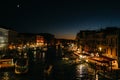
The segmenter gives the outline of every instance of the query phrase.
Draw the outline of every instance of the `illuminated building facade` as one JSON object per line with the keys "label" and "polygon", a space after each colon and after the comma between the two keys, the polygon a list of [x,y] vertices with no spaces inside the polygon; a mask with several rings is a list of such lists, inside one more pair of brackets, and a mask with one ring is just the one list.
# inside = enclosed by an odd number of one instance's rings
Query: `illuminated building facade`
{"label": "illuminated building facade", "polygon": [[[108,28],[97,30],[87,30],[81,31],[77,34],[76,41],[78,41],[79,46],[78,44],[79,47],[80,45],[81,50],[89,53],[95,53],[93,54],[99,53],[101,55],[105,55],[112,58],[116,59],[116,61],[113,61],[113,64],[116,64],[118,68],[119,66],[120,68],[120,64],[119,61],[120,63],[119,57],[120,59],[120,29],[115,27],[106,27]],[[117,65],[118,63],[119,65]]]}
{"label": "illuminated building facade", "polygon": [[0,28],[0,49],[3,49],[7,47],[8,45],[8,30],[3,28]]}
{"label": "illuminated building facade", "polygon": [[27,33],[19,33],[18,37],[17,38],[18,43],[22,45],[27,45],[36,47],[43,46],[45,41],[43,36],[39,35],[40,34]]}
{"label": "illuminated building facade", "polygon": [[117,65],[115,64],[119,63],[118,67],[120,67],[120,59],[119,61],[120,55],[120,41],[119,43],[120,39],[120,29],[118,28],[108,28],[105,30],[105,34],[107,34],[106,37],[106,55],[110,57],[114,58],[118,61],[114,61],[113,64]]}
{"label": "illuminated building facade", "polygon": [[41,46],[44,45],[44,37],[39,35],[36,35],[36,44],[37,46]]}
{"label": "illuminated building facade", "polygon": [[16,44],[16,40],[17,32],[9,29],[1,28],[0,29],[0,49],[7,49],[8,47],[8,45],[12,44]]}

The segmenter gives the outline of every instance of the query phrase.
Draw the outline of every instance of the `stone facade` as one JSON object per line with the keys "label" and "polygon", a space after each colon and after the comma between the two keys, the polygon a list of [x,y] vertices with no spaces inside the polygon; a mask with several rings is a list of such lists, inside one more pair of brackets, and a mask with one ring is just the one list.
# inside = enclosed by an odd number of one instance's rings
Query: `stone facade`
{"label": "stone facade", "polygon": [[95,53],[93,54],[99,53],[101,55],[105,55],[112,58],[116,59],[117,60],[113,62],[116,63],[114,62],[118,63],[120,62],[119,57],[120,59],[120,29],[115,27],[106,27],[108,28],[97,30],[88,30],[80,31],[77,35],[76,41],[78,41],[79,45],[80,47],[81,45],[82,51],[84,51],[90,53]]}

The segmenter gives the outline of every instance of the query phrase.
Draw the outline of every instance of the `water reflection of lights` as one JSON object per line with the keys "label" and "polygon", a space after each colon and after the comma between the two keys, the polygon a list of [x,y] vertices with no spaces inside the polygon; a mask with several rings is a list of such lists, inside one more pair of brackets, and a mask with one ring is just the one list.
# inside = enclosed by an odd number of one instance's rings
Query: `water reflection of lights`
{"label": "water reflection of lights", "polygon": [[0,80],[30,80],[29,77],[27,77],[23,75],[19,75],[19,76],[15,74],[12,70],[8,70],[8,71],[3,72],[5,71],[0,71]]}
{"label": "water reflection of lights", "polygon": [[10,76],[8,72],[4,72],[3,77],[2,75],[2,80],[10,80],[9,76]]}
{"label": "water reflection of lights", "polygon": [[76,77],[85,77],[86,74],[87,76],[88,72],[88,65],[84,64],[79,64],[81,65],[77,65],[76,68]]}
{"label": "water reflection of lights", "polygon": [[36,58],[36,54],[37,54],[35,50],[33,53],[34,54],[34,58]]}

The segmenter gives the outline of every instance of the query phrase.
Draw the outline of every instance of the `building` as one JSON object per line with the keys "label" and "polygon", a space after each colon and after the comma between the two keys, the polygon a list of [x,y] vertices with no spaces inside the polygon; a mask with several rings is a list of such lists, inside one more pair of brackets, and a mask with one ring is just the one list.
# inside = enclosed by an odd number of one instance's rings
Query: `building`
{"label": "building", "polygon": [[35,46],[35,47],[44,45],[44,37],[38,34],[30,33],[19,33],[19,34],[17,38],[18,43],[17,41],[18,45],[24,46],[23,45]]}
{"label": "building", "polygon": [[7,49],[10,44],[16,44],[16,43],[17,39],[16,41],[17,33],[17,32],[13,30],[11,30],[7,28],[0,28],[0,49]]}
{"label": "building", "polygon": [[40,35],[36,35],[36,46],[43,46],[45,42],[44,37]]}
{"label": "building", "polygon": [[119,43],[120,39],[120,29],[119,28],[115,28],[111,27],[113,28],[106,28],[104,31],[106,35],[106,55],[108,56],[116,59],[117,60],[113,62],[113,64],[117,64],[118,63],[119,64],[118,67],[120,67],[120,42]]}
{"label": "building", "polygon": [[83,30],[78,33],[76,37],[76,41],[78,42],[78,47],[80,47],[81,52],[84,51],[84,52],[93,53],[95,55],[97,53],[99,53],[99,55],[104,55],[108,57],[116,59],[115,61],[112,61],[112,64],[114,64],[113,66],[117,65],[115,66],[120,67],[120,28],[114,27],[106,27],[108,28],[97,30]]}

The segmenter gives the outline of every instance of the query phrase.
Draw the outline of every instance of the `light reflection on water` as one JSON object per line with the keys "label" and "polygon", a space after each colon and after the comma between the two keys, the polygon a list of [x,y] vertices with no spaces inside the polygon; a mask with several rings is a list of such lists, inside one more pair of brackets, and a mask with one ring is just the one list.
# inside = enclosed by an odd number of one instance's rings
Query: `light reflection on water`
{"label": "light reflection on water", "polygon": [[3,71],[5,72],[0,72],[0,80],[30,80],[27,78],[22,76],[22,77],[18,75],[15,74],[14,71]]}
{"label": "light reflection on water", "polygon": [[10,78],[9,79],[10,76],[8,72],[4,72],[3,75],[2,80],[9,80]]}
{"label": "light reflection on water", "polygon": [[[0,70],[0,80],[37,80],[35,79],[39,80],[43,80],[43,79],[39,77],[41,77],[40,74],[40,72],[39,74],[37,69],[37,71],[35,70],[37,72],[33,73],[33,72],[23,75],[18,75],[14,73],[14,70],[5,70],[7,71],[3,71],[1,72]],[[83,78],[87,78],[86,75],[87,77],[89,73],[88,70],[89,66],[86,64],[78,64],[80,65],[76,65],[74,69],[75,71],[75,73],[70,70],[72,76],[73,74],[74,76],[73,75],[74,79],[75,80],[88,80],[88,79],[81,79]],[[62,76],[60,75],[56,76],[60,78]],[[61,79],[63,80],[67,79],[67,80],[69,79],[67,78],[63,78],[65,79]],[[72,80],[73,80],[71,76],[71,79],[68,80]],[[69,76],[65,76],[63,77],[67,77]],[[89,80],[92,80],[90,78]],[[55,73],[56,75],[56,72]]]}
{"label": "light reflection on water", "polygon": [[76,77],[83,77],[88,74],[88,66],[84,64],[79,64],[81,65],[77,65],[76,68]]}
{"label": "light reflection on water", "polygon": [[29,75],[24,75],[26,74],[23,75],[19,75],[15,74],[14,69],[0,69],[0,80],[30,80]]}
{"label": "light reflection on water", "polygon": [[90,76],[89,69],[90,68],[88,64],[84,63],[86,64],[80,64],[76,66],[76,71],[75,69],[76,72],[76,76],[75,74],[76,80],[83,80],[81,79],[89,80],[87,79],[92,80],[89,78],[92,78],[92,76]]}
{"label": "light reflection on water", "polygon": [[0,80],[15,80],[13,74],[14,73],[8,72],[0,72]]}
{"label": "light reflection on water", "polygon": [[[37,80],[35,79],[39,78],[39,80],[41,80],[41,77],[42,79],[40,72],[41,74],[41,69],[39,67],[32,65],[32,68],[36,67],[35,68],[35,69],[36,70],[32,69],[32,71],[26,74],[18,75],[20,74],[16,75],[18,74],[15,74],[14,69],[0,69],[0,80]],[[41,61],[44,60],[45,56],[45,52],[37,52],[35,51],[33,52],[34,56],[34,61],[37,62],[39,62],[40,59]],[[38,60],[39,61],[37,61],[37,60]],[[38,63],[38,65],[39,65],[39,64]],[[40,65],[41,65],[41,64],[40,63]]]}
{"label": "light reflection on water", "polygon": [[[32,69],[32,72],[31,72],[26,75],[16,75],[14,72],[14,70],[9,70],[3,71],[1,72],[0,70],[0,80],[43,80],[42,76],[41,78],[42,74],[41,76],[42,71],[41,73],[42,70],[43,69],[38,66],[33,66],[36,67]],[[73,66],[75,67],[73,71],[70,69],[70,71],[67,71],[70,72],[70,75],[73,75],[73,77],[76,77],[77,79],[73,79],[75,80],[83,80],[80,78],[83,78],[87,76],[88,74],[88,68],[89,68],[88,64],[81,64]],[[42,59],[44,59],[45,55],[44,51],[43,53],[38,55],[37,52],[34,52],[34,59],[36,59],[35,61],[37,61],[37,59]],[[68,70],[61,72],[62,74],[63,72],[63,77],[70,77],[71,79],[70,78],[69,80],[73,80],[72,77],[70,76],[69,75],[69,73],[67,76],[64,76],[64,73],[68,72],[66,71]],[[68,80],[68,79],[68,78],[64,78],[61,80],[66,80],[64,79]],[[55,74],[58,73],[58,69],[57,71],[56,69]],[[62,75],[58,75],[59,79],[61,76]],[[87,80],[86,78],[85,80]]]}

